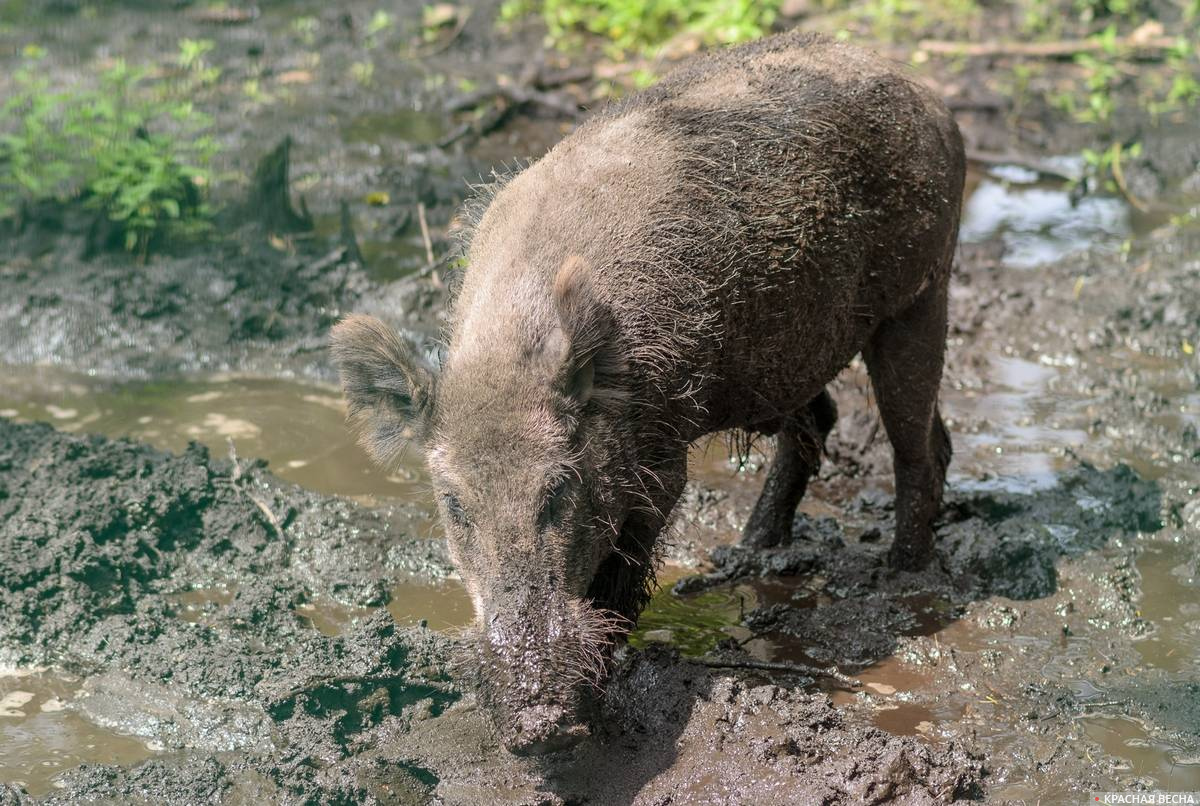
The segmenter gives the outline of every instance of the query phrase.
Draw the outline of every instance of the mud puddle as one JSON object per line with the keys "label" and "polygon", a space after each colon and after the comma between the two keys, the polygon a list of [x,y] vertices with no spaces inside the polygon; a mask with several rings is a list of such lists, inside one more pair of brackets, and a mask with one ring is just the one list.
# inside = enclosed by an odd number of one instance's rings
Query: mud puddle
{"label": "mud puddle", "polygon": [[[1131,211],[1121,199],[1107,196],[1088,196],[1075,200],[1064,183],[1042,181],[1035,171],[1014,166],[1000,166],[973,176],[973,189],[965,203],[959,239],[966,244],[999,239],[1005,250],[1004,264],[1013,268],[1030,269],[1100,245],[1115,252],[1123,240],[1134,233]],[[1049,161],[1068,175],[1080,175],[1085,168],[1079,158],[1061,158]]]}
{"label": "mud puddle", "polygon": [[4,750],[0,755],[0,782],[22,786],[34,796],[41,796],[53,790],[53,778],[60,773],[83,764],[96,763],[135,764],[153,756],[156,751],[140,740],[124,736],[95,724],[74,710],[73,702],[80,686],[79,679],[42,670],[0,668],[0,745]]}
{"label": "mud puddle", "polygon": [[344,405],[338,389],[283,380],[240,378],[111,383],[45,368],[10,367],[0,374],[0,415],[23,421],[43,421],[69,433],[98,433],[115,438],[125,437],[150,444],[164,450],[181,451],[193,440],[207,446],[215,456],[228,456],[230,440],[241,458],[266,459],[272,471],[281,478],[318,492],[351,497],[366,503],[398,498],[420,503],[428,497],[419,455],[415,451],[390,475],[376,470],[346,430]]}
{"label": "mud puddle", "polygon": [[[438,584],[422,584],[415,582],[403,582],[389,588],[386,609],[398,625],[406,627],[421,627],[453,636],[458,634],[472,623],[474,617],[473,606],[465,589],[454,580],[445,580]],[[356,608],[328,600],[320,600],[301,604],[296,611],[297,615],[311,623],[312,627],[328,636],[341,635],[371,617],[377,611],[372,608]]]}

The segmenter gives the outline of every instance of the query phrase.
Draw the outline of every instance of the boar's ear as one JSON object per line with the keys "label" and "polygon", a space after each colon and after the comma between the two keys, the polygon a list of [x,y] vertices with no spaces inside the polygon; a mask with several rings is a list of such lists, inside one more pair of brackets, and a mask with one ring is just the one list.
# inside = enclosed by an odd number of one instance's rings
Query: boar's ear
{"label": "boar's ear", "polygon": [[411,345],[401,339],[394,330],[375,317],[357,314],[346,317],[331,331],[331,353],[339,372],[348,407],[348,419],[360,442],[376,462],[385,467],[391,466],[412,439],[423,440],[427,433],[435,388],[435,376],[418,357]]}
{"label": "boar's ear", "polygon": [[581,407],[594,399],[603,401],[619,396],[620,371],[613,339],[614,333],[611,315],[595,293],[586,261],[578,255],[570,255],[564,262],[554,280],[553,296],[560,322],[548,342],[548,350],[557,362],[556,381],[565,395]]}

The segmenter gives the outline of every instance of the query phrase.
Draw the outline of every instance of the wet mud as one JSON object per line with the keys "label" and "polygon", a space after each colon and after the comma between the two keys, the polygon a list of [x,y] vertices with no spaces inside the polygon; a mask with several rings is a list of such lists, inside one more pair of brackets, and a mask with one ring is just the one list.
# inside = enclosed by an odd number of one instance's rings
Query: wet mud
{"label": "wet mud", "polygon": [[[536,155],[561,135],[565,120],[529,109],[495,134],[446,149],[435,144],[458,120],[438,106],[456,82],[518,73],[541,34],[535,28],[497,37],[480,7],[451,46],[421,61],[408,57],[418,7],[396,6],[397,27],[373,45],[364,31],[374,5],[266,4],[254,24],[215,28],[167,9],[105,8],[102,25],[72,14],[56,18],[47,40],[89,54],[103,43],[133,59],[173,48],[179,36],[211,37],[233,88],[252,80],[270,100],[218,91],[204,102],[215,110],[231,169],[248,175],[265,149],[261,132],[293,133],[293,197],[304,195],[317,223],[313,234],[275,234],[234,219],[216,240],[153,254],[144,268],[118,252],[83,258],[86,228],[67,211],[6,236],[0,281],[0,413],[0,803],[799,803],[1066,802],[1094,789],[1200,789],[1200,240],[1195,224],[1137,211],[1115,196],[1082,197],[1012,165],[973,174],[954,285],[943,408],[956,445],[935,564],[920,574],[893,574],[883,564],[893,521],[890,454],[859,362],[834,385],[842,418],[790,536],[778,549],[754,553],[733,546],[761,484],[769,444],[736,461],[720,438],[695,449],[689,486],[663,550],[662,586],[617,661],[593,738],[566,755],[536,762],[499,751],[485,713],[476,706],[459,633],[471,621],[470,605],[448,567],[416,459],[388,476],[371,471],[342,428],[324,354],[327,326],[349,309],[383,315],[431,345],[444,313],[447,275],[429,266],[416,208],[425,207],[437,257],[449,253],[451,217],[470,180],[515,156]],[[1151,128],[1126,178],[1139,198],[1186,211],[1200,189],[1193,128],[1180,135]],[[1011,147],[1004,105],[960,112],[969,143],[995,152]],[[1016,136],[1048,157],[1074,150],[1090,136],[1045,114]],[[349,200],[362,260],[342,242],[338,206]],[[957,76],[959,101],[983,91],[989,66]],[[45,70],[70,80],[83,62],[51,59]],[[366,59],[376,63],[369,85],[351,66]],[[316,34],[291,22],[296,16],[316,18]],[[852,682],[810,672],[832,666]],[[367,204],[366,192],[386,193],[388,204]]]}
{"label": "wet mud", "polygon": [[[29,61],[22,48],[35,39],[51,56],[33,64],[38,74],[63,87],[87,83],[115,57],[169,71],[183,37],[214,44],[205,61],[219,72],[213,84],[198,87],[193,100],[213,118],[212,130],[222,149],[212,169],[223,180],[213,189],[214,231],[200,240],[166,244],[142,261],[135,255],[93,244],[95,227],[106,222],[80,203],[44,204],[0,225],[6,258],[0,266],[0,346],[9,365],[47,364],[108,378],[144,378],[183,373],[236,371],[271,377],[333,378],[324,350],[329,326],[351,309],[372,309],[417,336],[437,333],[444,288],[414,281],[414,275],[445,268],[455,252],[446,229],[475,182],[515,155],[507,135],[472,143],[472,150],[438,147],[434,141],[453,123],[440,104],[459,82],[495,82],[497,73],[518,74],[539,34],[497,39],[490,28],[496,10],[484,6],[469,14],[450,51],[416,57],[423,3],[392,3],[386,31],[367,33],[377,4],[269,3],[239,24],[221,25],[181,7],[112,3],[85,12],[75,4],[23,14],[23,3],[0,11],[0,93],[5,93],[12,72]],[[255,203],[251,179],[259,162],[286,137],[291,137],[291,205],[312,213],[313,228],[274,226],[271,213]],[[521,156],[543,151],[561,136],[560,120],[533,114],[522,132]],[[354,235],[352,244],[343,236],[340,211],[345,203]],[[428,220],[429,259],[417,207]]]}
{"label": "wet mud", "polygon": [[[64,712],[73,720],[62,731],[86,725],[113,753],[76,756],[80,765],[47,779],[13,763],[8,772],[27,791],[57,803],[83,797],[120,802],[184,803],[203,795],[235,802],[416,802],[478,803],[504,779],[512,803],[659,801],[707,792],[718,779],[731,798],[784,803],[798,790],[835,803],[903,795],[916,803],[977,792],[982,763],[956,746],[937,749],[843,720],[826,695],[740,681],[679,659],[672,650],[630,651],[615,674],[599,737],[573,757],[543,767],[496,752],[488,721],[450,674],[454,640],[420,625],[404,629],[389,604],[398,581],[446,573],[440,543],[413,538],[402,525],[415,516],[398,508],[372,510],[278,482],[259,466],[212,459],[200,444],[177,456],[129,442],[62,434],[45,425],[0,422],[0,580],[6,619],[0,633],[8,718]],[[321,630],[308,612],[331,600],[361,613]],[[825,757],[831,742],[856,749],[854,757]],[[740,726],[728,735],[717,727],[727,722]],[[26,800],[10,787],[7,802]],[[19,738],[13,745],[35,756]]]}

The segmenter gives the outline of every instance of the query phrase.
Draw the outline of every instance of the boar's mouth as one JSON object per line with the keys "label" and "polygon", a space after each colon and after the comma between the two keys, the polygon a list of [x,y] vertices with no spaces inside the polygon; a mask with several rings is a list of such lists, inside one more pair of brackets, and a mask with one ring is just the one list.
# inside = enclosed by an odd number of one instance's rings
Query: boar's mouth
{"label": "boar's mouth", "polygon": [[594,608],[587,601],[538,596],[531,590],[518,604],[493,613],[481,627],[474,643],[478,660],[480,699],[491,713],[503,745],[516,755],[540,755],[570,748],[591,733],[587,724],[611,661],[612,636],[624,626],[624,619]]}

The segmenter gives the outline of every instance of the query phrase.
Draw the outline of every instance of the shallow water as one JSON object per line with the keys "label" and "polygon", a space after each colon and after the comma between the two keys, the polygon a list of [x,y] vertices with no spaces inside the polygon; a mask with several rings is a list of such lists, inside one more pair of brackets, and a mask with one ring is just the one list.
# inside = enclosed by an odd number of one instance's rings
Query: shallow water
{"label": "shallow water", "polygon": [[388,475],[374,468],[346,430],[343,399],[335,388],[282,381],[230,378],[145,382],[109,383],[45,368],[7,368],[0,376],[0,415],[24,420],[48,422],[61,430],[132,438],[167,450],[180,451],[192,440],[206,445],[215,456],[228,456],[231,441],[239,457],[266,459],[275,475],[312,490],[351,497],[367,503],[388,498],[424,501],[426,486],[417,452],[407,454],[398,469]]}
{"label": "shallow water", "polygon": [[0,764],[0,782],[19,783],[36,797],[52,790],[54,776],[60,772],[87,763],[134,764],[154,755],[156,751],[140,740],[120,735],[89,721],[73,709],[72,701],[79,687],[79,680],[49,672],[0,668]]}
{"label": "shallow water", "polygon": [[[1015,268],[1029,269],[1102,243],[1111,244],[1114,251],[1134,230],[1128,206],[1115,197],[1089,196],[1074,202],[1066,187],[1059,183],[1039,182],[1037,175],[1024,169],[1000,167],[981,177],[964,206],[960,237],[963,242],[972,243],[999,238],[1005,247],[1004,263]],[[1070,166],[1071,171],[1078,172],[1082,166]]]}

